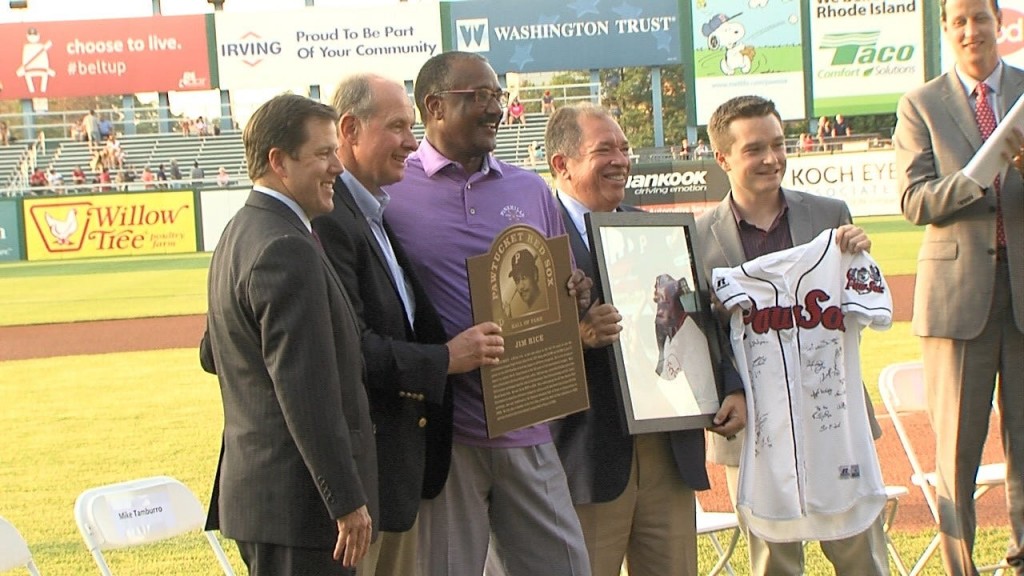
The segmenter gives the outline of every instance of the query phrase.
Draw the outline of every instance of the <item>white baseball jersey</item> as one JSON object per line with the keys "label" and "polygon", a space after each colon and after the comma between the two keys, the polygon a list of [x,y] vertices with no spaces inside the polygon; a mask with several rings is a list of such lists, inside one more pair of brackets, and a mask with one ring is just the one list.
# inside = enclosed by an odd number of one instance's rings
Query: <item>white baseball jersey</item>
{"label": "white baseball jersey", "polygon": [[712,271],[715,292],[726,308],[738,306],[731,319],[731,342],[746,392],[748,425],[741,460],[737,506],[753,533],[768,541],[832,540],[857,535],[876,521],[887,499],[867,417],[859,363],[859,332],[866,324],[881,330],[891,326],[893,301],[878,267],[868,254],[844,254],[835,243],[835,230],[827,230],[807,244],[763,256],[735,268],[719,268]]}

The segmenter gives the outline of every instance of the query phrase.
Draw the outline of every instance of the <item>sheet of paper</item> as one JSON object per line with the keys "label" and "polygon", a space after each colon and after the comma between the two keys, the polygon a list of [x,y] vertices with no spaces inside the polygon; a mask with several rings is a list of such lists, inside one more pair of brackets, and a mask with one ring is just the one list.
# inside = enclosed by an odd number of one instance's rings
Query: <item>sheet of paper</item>
{"label": "sheet of paper", "polygon": [[987,188],[992,185],[997,175],[1002,174],[1007,165],[1006,161],[1002,158],[1003,142],[1007,134],[1014,126],[1024,130],[1024,98],[1019,98],[999,123],[992,134],[983,144],[964,169],[964,175]]}

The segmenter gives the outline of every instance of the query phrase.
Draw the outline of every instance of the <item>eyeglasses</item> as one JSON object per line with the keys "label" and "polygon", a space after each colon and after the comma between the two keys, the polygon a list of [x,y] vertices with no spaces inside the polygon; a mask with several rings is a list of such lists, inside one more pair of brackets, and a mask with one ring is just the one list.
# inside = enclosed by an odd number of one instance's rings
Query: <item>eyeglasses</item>
{"label": "eyeglasses", "polygon": [[479,88],[475,89],[446,90],[437,93],[438,95],[451,94],[472,94],[473,100],[476,104],[486,106],[492,98],[496,100],[501,107],[507,107],[509,96],[509,92],[501,90],[494,90],[486,88]]}

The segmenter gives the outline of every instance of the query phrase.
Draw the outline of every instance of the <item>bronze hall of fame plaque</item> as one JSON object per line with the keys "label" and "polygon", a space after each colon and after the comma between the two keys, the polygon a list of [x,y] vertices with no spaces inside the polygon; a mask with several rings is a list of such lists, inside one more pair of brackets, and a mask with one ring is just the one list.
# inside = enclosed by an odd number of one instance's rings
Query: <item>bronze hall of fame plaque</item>
{"label": "bronze hall of fame plaque", "polygon": [[506,352],[497,366],[485,366],[481,370],[488,436],[494,438],[511,431],[554,419],[589,408],[589,404],[578,324],[577,304],[567,291],[567,284],[572,272],[568,236],[547,239],[535,228],[516,224],[504,230],[493,242],[487,254],[467,259],[474,322],[493,321],[502,327]]}

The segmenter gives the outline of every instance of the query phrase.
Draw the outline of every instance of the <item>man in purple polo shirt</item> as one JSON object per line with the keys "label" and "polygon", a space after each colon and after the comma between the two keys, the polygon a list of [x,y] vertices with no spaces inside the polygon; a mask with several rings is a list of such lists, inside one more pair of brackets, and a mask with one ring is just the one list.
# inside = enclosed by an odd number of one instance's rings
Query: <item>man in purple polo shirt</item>
{"label": "man in purple polo shirt", "polygon": [[[566,234],[561,216],[550,190],[538,175],[499,161],[491,155],[507,94],[501,89],[494,71],[481,55],[451,51],[431,58],[419,72],[414,95],[427,132],[417,151],[409,157],[404,180],[389,187],[391,199],[387,220],[408,254],[449,335],[457,334],[473,324],[465,258],[486,253],[497,235],[512,224],[528,224],[549,237]],[[420,573],[479,576],[484,568],[490,534],[508,576],[547,574],[590,576],[590,567],[578,519],[570,499],[565,476],[546,424],[518,430],[494,439],[487,438],[479,371],[452,377],[454,438],[451,467],[445,487],[436,499],[424,502],[420,512]],[[581,322],[581,336],[586,346],[604,346],[618,338],[618,314],[607,304],[592,307]]]}

